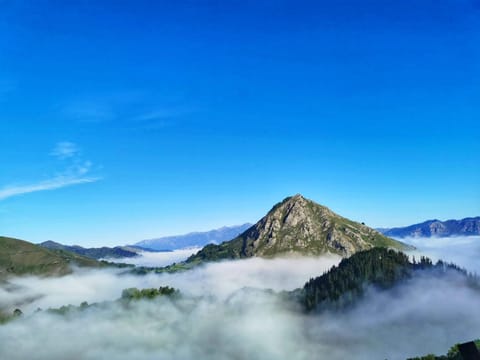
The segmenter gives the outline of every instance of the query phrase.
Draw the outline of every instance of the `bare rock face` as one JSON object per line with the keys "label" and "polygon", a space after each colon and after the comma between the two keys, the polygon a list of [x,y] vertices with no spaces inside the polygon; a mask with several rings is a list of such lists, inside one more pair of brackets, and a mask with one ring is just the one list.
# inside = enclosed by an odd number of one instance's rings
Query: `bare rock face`
{"label": "bare rock face", "polygon": [[372,248],[382,241],[390,245],[395,245],[393,241],[384,237],[374,230],[339,216],[326,207],[317,204],[298,194],[286,199],[276,206],[250,230],[240,236],[244,241],[244,256],[273,256],[279,253],[297,253],[318,255],[329,252],[335,253],[345,256],[349,256],[357,251]]}
{"label": "bare rock face", "polygon": [[256,256],[271,257],[281,254],[288,254],[319,255],[327,253],[334,253],[347,257],[358,251],[369,249],[376,246],[399,248],[404,248],[403,244],[387,237],[366,226],[339,216],[326,207],[320,205],[298,194],[287,198],[273,207],[271,211],[257,223],[233,240],[217,245],[210,245],[191,257],[188,261],[230,258],[239,258]]}

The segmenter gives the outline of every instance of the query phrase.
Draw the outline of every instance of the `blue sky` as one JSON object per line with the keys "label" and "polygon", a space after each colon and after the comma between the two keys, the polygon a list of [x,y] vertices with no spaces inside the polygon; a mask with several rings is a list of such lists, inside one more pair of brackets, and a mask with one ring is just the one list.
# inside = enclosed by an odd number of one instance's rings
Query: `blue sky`
{"label": "blue sky", "polygon": [[299,192],[343,215],[375,227],[405,225],[431,218],[458,218],[480,215],[480,175],[478,155],[480,151],[480,4],[477,0],[253,1],[0,1],[0,233],[37,242],[48,240],[86,245],[121,244],[148,238],[258,220],[275,202]]}

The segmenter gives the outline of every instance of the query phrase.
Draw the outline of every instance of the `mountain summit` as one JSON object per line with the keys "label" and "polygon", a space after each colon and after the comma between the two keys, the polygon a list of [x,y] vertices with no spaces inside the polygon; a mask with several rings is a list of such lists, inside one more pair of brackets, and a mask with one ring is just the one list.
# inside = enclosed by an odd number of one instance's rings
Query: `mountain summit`
{"label": "mountain summit", "polygon": [[273,207],[261,220],[234,239],[218,245],[208,245],[196,254],[190,257],[186,262],[191,262],[260,256],[265,257],[272,257],[276,255],[295,253],[307,255],[319,255],[327,253],[334,253],[346,257],[360,250],[365,250],[375,247],[386,247],[404,249],[406,245],[385,236],[375,230],[364,225],[339,216],[329,209],[298,194],[287,198]]}

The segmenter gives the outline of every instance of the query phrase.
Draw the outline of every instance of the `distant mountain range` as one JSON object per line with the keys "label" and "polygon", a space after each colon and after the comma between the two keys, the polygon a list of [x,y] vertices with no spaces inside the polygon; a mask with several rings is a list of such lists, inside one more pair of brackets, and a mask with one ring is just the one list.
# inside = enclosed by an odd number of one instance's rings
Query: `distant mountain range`
{"label": "distant mountain range", "polygon": [[187,269],[203,262],[254,257],[274,257],[288,254],[317,255],[332,253],[347,257],[357,252],[378,247],[402,249],[409,249],[408,245],[390,238],[474,235],[480,235],[480,217],[444,221],[432,220],[406,227],[386,229],[374,229],[336,214],[329,209],[298,194],[287,198],[277,204],[261,219],[255,225],[247,224],[222,228],[204,232],[198,232],[141,241],[134,245],[126,246],[91,248],[64,245],[49,240],[37,245],[21,240],[0,236],[0,278],[12,275],[32,274],[37,275],[62,275],[71,272],[71,265],[93,267],[106,266],[97,259],[135,257],[143,251],[170,251],[190,247],[203,247],[200,251],[183,262],[155,270],[160,272]]}
{"label": "distant mountain range", "polygon": [[63,275],[71,272],[71,265],[87,267],[99,267],[104,266],[101,262],[70,252],[60,249],[49,249],[22,240],[5,237],[0,237],[0,279],[15,275]]}
{"label": "distant mountain range", "polygon": [[334,253],[346,257],[362,250],[366,250],[375,247],[385,247],[401,249],[408,248],[405,244],[395,241],[364,225],[339,216],[326,207],[305,198],[298,194],[287,198],[275,205],[265,217],[232,240],[223,243],[219,245],[211,244],[206,246],[196,254],[191,256],[186,263],[194,263],[227,259],[244,258],[256,256],[269,257],[285,254],[321,255],[327,253]]}
{"label": "distant mountain range", "polygon": [[139,247],[156,250],[173,250],[191,247],[201,247],[212,243],[216,244],[233,239],[241,233],[252,226],[252,224],[247,223],[237,226],[227,226],[209,231],[203,232],[194,232],[183,235],[170,236],[140,241],[135,244]]}
{"label": "distant mountain range", "polygon": [[62,250],[67,251],[83,256],[94,259],[117,258],[133,257],[138,256],[139,248],[130,247],[126,246],[108,247],[92,248],[86,248],[76,245],[71,246],[65,245],[52,241],[46,241],[37,245],[52,250]]}
{"label": "distant mountain range", "polygon": [[470,217],[459,220],[450,220],[444,221],[436,220],[429,220],[422,223],[412,225],[404,227],[376,229],[387,236],[399,238],[414,237],[438,237],[463,236],[480,235],[480,217]]}

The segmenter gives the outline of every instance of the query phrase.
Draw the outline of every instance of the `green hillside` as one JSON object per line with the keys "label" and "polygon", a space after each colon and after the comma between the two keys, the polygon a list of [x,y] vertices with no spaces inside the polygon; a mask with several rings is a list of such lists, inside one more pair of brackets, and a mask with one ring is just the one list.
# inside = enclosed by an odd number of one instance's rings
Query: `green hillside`
{"label": "green hillside", "polygon": [[138,256],[138,250],[134,248],[130,247],[124,247],[120,246],[114,247],[86,248],[77,245],[71,246],[61,244],[56,242],[50,241],[46,241],[37,245],[52,250],[63,250],[72,253],[86,257],[98,260],[106,258],[129,258]]}
{"label": "green hillside", "polygon": [[71,265],[83,267],[98,267],[103,266],[101,262],[62,250],[50,250],[23,240],[5,237],[0,237],[0,278],[5,278],[14,275],[40,275],[44,276],[57,275],[63,275],[71,272]]}

